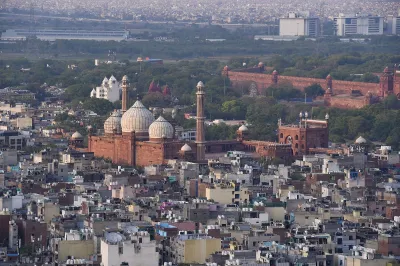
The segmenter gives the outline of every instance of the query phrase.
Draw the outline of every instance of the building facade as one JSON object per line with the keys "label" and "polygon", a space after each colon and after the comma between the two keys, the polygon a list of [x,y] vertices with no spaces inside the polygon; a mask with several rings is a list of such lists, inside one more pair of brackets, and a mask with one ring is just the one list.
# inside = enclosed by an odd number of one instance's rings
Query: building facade
{"label": "building facade", "polygon": [[384,18],[379,16],[373,16],[364,14],[358,15],[351,15],[339,14],[339,16],[334,18],[335,28],[337,36],[360,35],[383,35]]}
{"label": "building facade", "polygon": [[104,78],[102,83],[101,86],[97,87],[93,89],[90,95],[91,98],[96,98],[109,100],[110,102],[114,102],[119,100],[120,98],[120,87],[119,83],[114,76],[111,76],[109,80],[107,77]]}
{"label": "building facade", "polygon": [[280,143],[291,144],[294,156],[299,156],[308,154],[310,149],[315,148],[328,148],[329,136],[329,131],[328,124],[329,116],[327,115],[325,120],[320,120],[308,119],[308,113],[307,112],[303,113],[300,113],[300,121],[298,125],[285,125],[279,120],[278,134]]}
{"label": "building facade", "polygon": [[115,232],[105,233],[105,237],[101,241],[101,245],[102,265],[106,266],[123,265],[120,263],[126,263],[130,266],[155,265],[158,265],[159,261],[159,257],[156,251],[156,244],[154,241],[150,241],[150,235],[146,232],[139,232],[131,234],[127,236],[123,234]]}
{"label": "building facade", "polygon": [[320,28],[320,22],[319,18],[307,16],[308,15],[303,15],[296,13],[292,12],[286,17],[279,19],[279,36],[302,36],[315,37],[319,36]]}

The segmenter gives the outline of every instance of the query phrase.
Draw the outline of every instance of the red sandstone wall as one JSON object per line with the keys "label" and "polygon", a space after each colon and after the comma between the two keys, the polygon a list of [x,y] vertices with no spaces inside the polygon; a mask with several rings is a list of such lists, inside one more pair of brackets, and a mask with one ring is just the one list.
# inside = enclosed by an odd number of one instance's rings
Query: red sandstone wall
{"label": "red sandstone wall", "polygon": [[94,152],[95,157],[102,157],[110,159],[114,161],[114,141],[110,138],[105,137],[91,136],[89,140],[90,142],[90,152]]}
{"label": "red sandstone wall", "polygon": [[127,165],[132,165],[135,163],[134,160],[134,153],[132,145],[132,141],[130,136],[123,136],[115,139],[114,154],[114,158],[113,162],[118,164]]}
{"label": "red sandstone wall", "polygon": [[102,157],[106,158],[111,159],[113,163],[117,164],[126,165],[131,165],[134,163],[133,159],[133,155],[131,141],[130,137],[126,136],[91,136],[90,140],[90,151],[93,152],[96,157]]}
{"label": "red sandstone wall", "polygon": [[[272,75],[268,74],[256,73],[234,72],[232,70],[229,74],[229,78],[233,86],[243,86],[247,82],[255,82],[260,93],[265,89],[272,85],[273,85],[272,79]],[[334,94],[348,94],[352,90],[359,90],[364,96],[369,90],[374,94],[379,94],[379,90],[380,86],[376,83],[354,82],[349,81],[333,80],[333,90]],[[319,84],[325,89],[327,89],[326,79],[320,79],[300,77],[284,76],[279,76],[278,83],[284,81],[291,82],[293,86],[302,90],[306,87],[311,85],[315,83]]]}
{"label": "red sandstone wall", "polygon": [[359,99],[349,98],[351,97],[346,98],[342,97],[338,98],[339,97],[332,97],[330,101],[330,106],[333,107],[345,109],[358,109],[362,108],[366,105],[364,100],[363,98]]}
{"label": "red sandstone wall", "polygon": [[159,143],[143,142],[136,142],[136,165],[143,166],[154,164],[162,164],[164,163],[164,159],[163,144]]}

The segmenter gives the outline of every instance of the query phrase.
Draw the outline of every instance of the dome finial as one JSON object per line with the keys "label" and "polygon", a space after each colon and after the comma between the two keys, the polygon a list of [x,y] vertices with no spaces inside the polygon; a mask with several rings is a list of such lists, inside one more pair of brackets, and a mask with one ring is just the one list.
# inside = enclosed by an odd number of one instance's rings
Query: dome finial
{"label": "dome finial", "polygon": [[204,83],[201,81],[198,82],[196,87],[199,88],[204,88]]}

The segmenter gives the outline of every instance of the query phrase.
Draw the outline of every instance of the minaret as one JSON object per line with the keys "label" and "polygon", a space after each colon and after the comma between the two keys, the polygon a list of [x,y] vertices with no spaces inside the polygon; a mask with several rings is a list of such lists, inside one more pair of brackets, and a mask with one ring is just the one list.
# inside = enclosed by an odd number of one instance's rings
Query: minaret
{"label": "minaret", "polygon": [[125,74],[122,79],[122,111],[123,113],[126,112],[127,108],[127,97],[128,82],[128,78]]}
{"label": "minaret", "polygon": [[197,90],[196,94],[197,98],[197,105],[196,126],[196,133],[197,155],[197,159],[198,161],[206,159],[205,158],[205,138],[204,125],[205,121],[204,112],[204,97],[205,99],[204,85],[202,81],[199,81],[197,85]]}

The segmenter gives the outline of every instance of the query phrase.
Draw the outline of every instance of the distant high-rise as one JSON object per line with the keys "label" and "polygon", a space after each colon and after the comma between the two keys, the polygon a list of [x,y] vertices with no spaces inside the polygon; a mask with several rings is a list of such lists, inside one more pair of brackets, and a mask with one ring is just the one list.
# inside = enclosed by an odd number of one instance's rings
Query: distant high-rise
{"label": "distant high-rise", "polygon": [[318,17],[312,17],[308,12],[303,14],[291,12],[285,18],[280,18],[279,23],[279,36],[302,36],[315,37],[319,36],[320,30],[320,21]]}
{"label": "distant high-rise", "polygon": [[[386,33],[392,35],[400,35],[400,14],[399,14],[396,16],[392,16],[392,15],[387,17],[387,29]],[[400,13],[400,9],[399,12]]]}
{"label": "distant high-rise", "polygon": [[384,21],[383,17],[361,14],[351,15],[339,14],[339,16],[334,18],[336,35],[338,36],[359,35],[383,35],[383,27]]}

